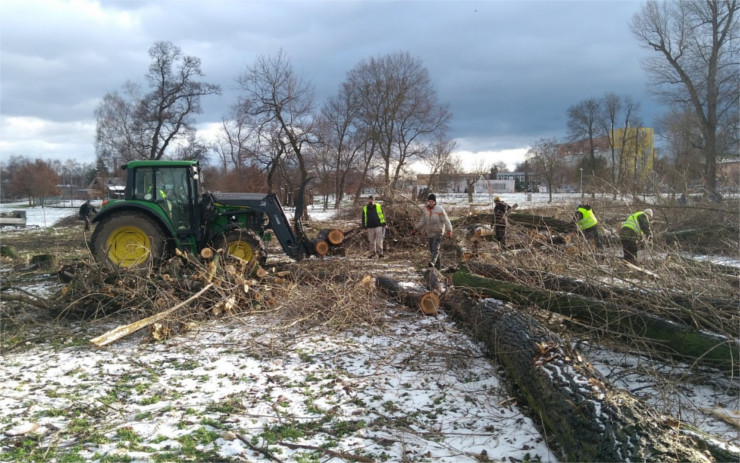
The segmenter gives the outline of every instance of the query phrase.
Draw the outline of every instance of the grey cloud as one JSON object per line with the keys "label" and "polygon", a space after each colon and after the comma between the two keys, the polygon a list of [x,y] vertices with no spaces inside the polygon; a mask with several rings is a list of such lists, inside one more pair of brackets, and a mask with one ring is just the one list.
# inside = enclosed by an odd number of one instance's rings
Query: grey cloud
{"label": "grey cloud", "polygon": [[[14,1],[0,3],[2,117],[34,117],[52,122],[75,122],[94,127],[94,107],[107,92],[118,91],[127,80],[142,82],[149,63],[147,49],[157,40],[170,40],[187,54],[200,57],[206,81],[222,85],[224,95],[203,99],[204,114],[198,117],[198,123],[218,122],[238,96],[235,79],[258,55],[272,55],[282,48],[291,59],[295,69],[315,85],[317,105],[336,92],[349,70],[364,59],[405,50],[424,63],[437,90],[439,101],[450,105],[453,116],[450,135],[459,138],[459,148],[473,151],[524,147],[542,137],[564,136],[567,107],[586,98],[602,96],[607,91],[629,96],[643,103],[642,113],[648,124],[661,108],[645,96],[645,77],[638,63],[644,54],[629,32],[628,21],[642,3],[634,1],[472,1],[449,2],[427,1],[303,2],[267,1],[234,2],[126,1],[91,3]],[[93,144],[89,137],[80,144],[87,147],[86,155],[92,158]],[[43,154],[35,144],[32,155]]]}

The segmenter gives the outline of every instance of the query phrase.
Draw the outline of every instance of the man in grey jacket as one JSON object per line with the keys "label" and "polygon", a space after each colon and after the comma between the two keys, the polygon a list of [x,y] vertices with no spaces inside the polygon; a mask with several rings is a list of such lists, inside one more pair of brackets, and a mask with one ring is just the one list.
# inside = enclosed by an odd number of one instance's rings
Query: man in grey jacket
{"label": "man in grey jacket", "polygon": [[436,203],[436,195],[430,194],[427,199],[427,204],[419,221],[411,232],[413,234],[422,229],[426,234],[431,255],[431,260],[428,265],[441,270],[440,253],[440,246],[443,234],[446,233],[449,238],[452,238],[452,225],[444,209]]}

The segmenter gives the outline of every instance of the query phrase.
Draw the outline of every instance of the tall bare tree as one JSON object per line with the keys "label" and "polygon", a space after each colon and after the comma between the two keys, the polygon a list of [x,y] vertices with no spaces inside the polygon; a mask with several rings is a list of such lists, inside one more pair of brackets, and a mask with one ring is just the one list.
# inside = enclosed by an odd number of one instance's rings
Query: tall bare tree
{"label": "tall bare tree", "polygon": [[[236,79],[244,93],[239,102],[242,112],[250,116],[256,125],[259,137],[265,140],[275,153],[292,157],[299,171],[301,185],[305,182],[309,176],[304,150],[305,145],[316,142],[313,124],[313,88],[296,74],[290,61],[284,52],[281,50],[273,56],[262,56],[242,74]],[[280,163],[274,162],[271,167],[276,168]]]}
{"label": "tall bare tree", "polygon": [[428,185],[427,186],[428,191],[434,191],[434,187],[436,186],[437,191],[442,191],[442,187],[449,183],[459,172],[460,161],[454,157],[452,153],[456,145],[456,141],[446,138],[434,140],[430,146],[430,155],[424,159],[424,163],[427,167],[429,171]]}
{"label": "tall bare tree", "polygon": [[699,139],[699,125],[694,111],[690,108],[682,109],[675,107],[658,121],[656,132],[664,139],[664,148],[663,157],[671,161],[664,174],[667,181],[674,191],[688,192],[689,184],[698,183],[701,179],[703,165],[700,146],[694,141]]}
{"label": "tall bare tree", "polygon": [[563,167],[563,162],[559,154],[558,141],[554,138],[541,138],[535,142],[526,155],[537,167],[538,172],[540,172],[546,183],[548,188],[549,198],[548,203],[552,202],[552,194],[555,178],[561,171]]}
{"label": "tall bare tree", "polygon": [[655,53],[645,62],[644,67],[651,78],[651,90],[664,101],[682,107],[690,107],[695,112],[701,137],[698,141],[704,156],[704,177],[706,184],[705,193],[716,193],[716,163],[721,147],[718,143],[718,135],[724,126],[736,133],[738,124],[737,117],[738,93],[740,89],[740,67],[738,35],[738,0],[701,0],[681,1],[649,1],[633,17],[630,25],[634,35],[642,46]]}
{"label": "tall bare tree", "polygon": [[162,41],[155,43],[149,50],[149,55],[152,60],[146,75],[149,91],[140,97],[136,84],[126,84],[124,94],[113,93],[106,95],[96,110],[97,125],[96,138],[97,155],[114,163],[137,159],[163,159],[171,149],[184,147],[173,147],[178,141],[184,145],[195,140],[196,133],[194,115],[202,112],[200,101],[201,97],[221,93],[220,86],[196,80],[202,75],[200,58],[183,55],[181,49],[170,42]]}
{"label": "tall bare tree", "polygon": [[395,192],[399,181],[410,162],[424,158],[430,153],[429,149],[433,140],[442,138],[447,129],[451,114],[446,105],[439,104],[427,70],[418,59],[413,58],[407,53],[400,52],[364,61],[359,64],[348,73],[347,82],[355,99],[361,108],[360,116],[373,141],[373,148],[377,148],[382,159],[384,180],[391,194]]}
{"label": "tall bare tree", "polygon": [[335,202],[334,207],[338,208],[340,203],[344,196],[350,174],[354,171],[362,169],[363,152],[367,145],[368,132],[364,128],[359,117],[359,108],[353,101],[351,93],[346,83],[340,86],[339,94],[329,98],[322,108],[318,126],[320,130],[327,170],[332,170],[333,193]]}
{"label": "tall bare tree", "polygon": [[[603,117],[602,101],[597,98],[591,98],[582,101],[568,108],[567,112],[568,118],[568,135],[571,141],[580,141],[587,140],[589,149],[588,158],[588,169],[590,170],[591,182],[589,183],[594,183],[597,172],[596,151],[595,140],[604,135],[603,130],[604,126]],[[592,195],[596,193],[592,191]]]}
{"label": "tall bare tree", "polygon": [[602,130],[607,136],[611,157],[611,183],[614,188],[614,198],[616,199],[618,190],[621,183],[620,178],[622,174],[623,157],[625,152],[626,137],[617,138],[617,130],[622,128],[626,129],[635,124],[636,118],[636,113],[639,109],[639,103],[634,102],[630,97],[622,97],[613,93],[607,92],[603,98],[602,108],[603,114],[600,120],[602,124]]}

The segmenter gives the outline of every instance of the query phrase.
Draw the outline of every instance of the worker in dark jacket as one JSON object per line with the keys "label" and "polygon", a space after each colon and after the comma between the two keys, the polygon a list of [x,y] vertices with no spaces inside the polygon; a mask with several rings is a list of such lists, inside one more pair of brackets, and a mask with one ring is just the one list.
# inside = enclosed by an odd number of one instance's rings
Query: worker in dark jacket
{"label": "worker in dark jacket", "polygon": [[383,240],[385,232],[386,223],[382,209],[380,205],[374,202],[374,197],[370,194],[367,204],[363,207],[362,214],[362,225],[363,229],[367,230],[367,235],[370,246],[370,253],[369,258],[384,258],[383,247]]}
{"label": "worker in dark jacket", "polygon": [[506,244],[506,239],[507,215],[512,206],[507,205],[498,195],[494,199],[494,206],[493,210],[494,216],[494,236],[497,241],[499,241],[503,248]]}
{"label": "worker in dark jacket", "polygon": [[81,206],[79,210],[79,216],[85,223],[85,231],[90,231],[90,220],[93,215],[97,213],[97,211],[91,203],[90,199],[87,199]]}
{"label": "worker in dark jacket", "polygon": [[639,211],[629,216],[620,228],[619,236],[623,247],[624,259],[631,264],[636,262],[639,244],[645,241],[650,241],[652,237],[649,221],[653,216],[653,212],[650,208],[643,211]]}
{"label": "worker in dark jacket", "polygon": [[602,247],[602,246],[598,231],[598,221],[590,205],[579,204],[574,215],[574,219],[578,227],[579,231],[583,234],[587,241],[592,241],[597,249]]}

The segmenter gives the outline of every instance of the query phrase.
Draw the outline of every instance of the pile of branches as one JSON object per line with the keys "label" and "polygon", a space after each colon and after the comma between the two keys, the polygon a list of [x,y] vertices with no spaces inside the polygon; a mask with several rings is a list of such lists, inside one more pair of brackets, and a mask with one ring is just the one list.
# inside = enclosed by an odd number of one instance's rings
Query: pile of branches
{"label": "pile of branches", "polygon": [[207,259],[199,258],[181,252],[160,266],[134,271],[111,268],[86,260],[60,269],[60,277],[67,281],[51,305],[57,316],[95,319],[114,314],[135,320],[123,332],[93,340],[93,344],[104,345],[147,326],[153,338],[160,339],[181,333],[207,319],[244,314],[269,313],[274,317],[277,329],[295,325],[323,325],[339,329],[362,325],[377,327],[383,323],[377,300],[372,298],[372,279],[341,260],[326,262],[313,260],[265,269],[231,256],[225,257],[220,250]]}

